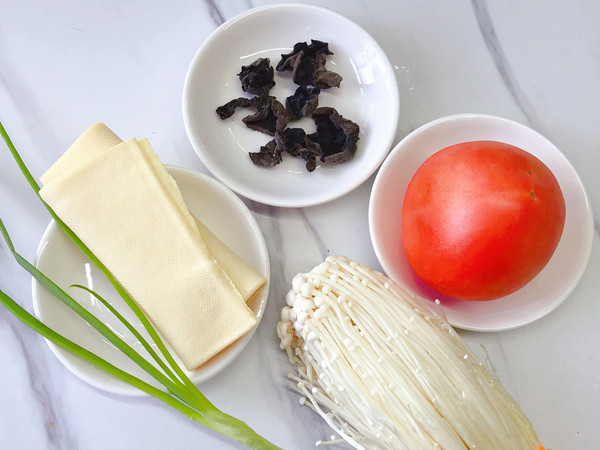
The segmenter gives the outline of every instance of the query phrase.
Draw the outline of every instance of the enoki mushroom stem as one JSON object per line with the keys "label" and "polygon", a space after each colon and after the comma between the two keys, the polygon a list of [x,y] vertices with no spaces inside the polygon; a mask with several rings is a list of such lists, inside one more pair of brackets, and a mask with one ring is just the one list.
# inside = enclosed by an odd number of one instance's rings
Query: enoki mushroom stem
{"label": "enoki mushroom stem", "polygon": [[473,354],[447,322],[428,309],[425,305],[382,274],[343,257],[330,257],[310,272],[295,276],[278,324],[278,334],[295,370],[290,375],[293,389],[303,395],[302,403],[309,406],[326,421],[335,432],[355,448],[410,449],[414,448],[473,449],[493,448],[499,444],[508,449],[538,449],[539,441],[529,420],[499,382]]}

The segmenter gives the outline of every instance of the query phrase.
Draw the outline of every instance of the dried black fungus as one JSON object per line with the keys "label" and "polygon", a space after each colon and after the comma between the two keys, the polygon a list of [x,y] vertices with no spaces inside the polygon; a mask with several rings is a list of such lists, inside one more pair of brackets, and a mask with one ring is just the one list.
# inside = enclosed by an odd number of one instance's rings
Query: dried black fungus
{"label": "dried black fungus", "polygon": [[316,60],[316,69],[314,74],[312,80],[313,85],[321,89],[327,89],[333,87],[339,87],[343,78],[338,74],[334,72],[330,71],[325,68],[325,63],[326,59],[324,55],[319,55]]}
{"label": "dried black fungus", "polygon": [[342,77],[338,74],[334,72],[324,69],[320,69],[315,72],[313,79],[313,84],[321,89],[327,89],[333,87],[339,87],[342,80]]}
{"label": "dried black fungus", "polygon": [[312,160],[308,160],[306,164],[306,168],[308,171],[309,172],[313,172],[316,168],[316,159],[310,159]]}
{"label": "dried black fungus", "polygon": [[240,80],[243,91],[254,95],[261,96],[267,94],[271,88],[275,85],[273,68],[270,64],[269,58],[259,58],[248,66],[242,66],[241,71],[238,75]]}
{"label": "dried black fungus", "polygon": [[302,56],[304,56],[315,59],[319,55],[334,55],[328,48],[328,43],[316,40],[311,40],[311,44],[309,45],[305,42],[299,42],[294,45],[293,49],[290,53],[281,55],[281,59],[276,68],[277,71],[291,71],[296,64],[299,55],[302,51]]}
{"label": "dried black fungus", "polygon": [[275,138],[278,151],[282,152],[286,152],[293,156],[300,156],[302,152],[309,148],[309,144],[307,141],[307,136],[304,130],[300,128],[287,128],[281,132],[276,133]]}
{"label": "dried black fungus", "polygon": [[292,156],[300,157],[307,162],[306,167],[309,172],[312,172],[316,167],[316,161],[320,154],[320,149],[316,148],[303,129],[299,128],[287,128],[281,132],[276,133],[275,138],[277,145],[277,150],[288,153]]}
{"label": "dried black fungus", "polygon": [[281,55],[281,59],[276,67],[276,71],[292,71],[292,78],[295,83],[301,86],[313,85],[323,89],[335,86],[338,88],[342,80],[341,76],[333,72],[327,71],[324,67],[327,55],[333,54],[328,47],[328,43],[316,40],[311,40],[310,46],[305,42],[296,43],[290,53]]}
{"label": "dried black fungus", "polygon": [[342,117],[334,108],[326,107],[321,107],[313,111],[312,116],[317,128],[316,132],[307,136],[320,151],[320,159],[324,162],[333,162],[337,163],[344,162],[352,158],[356,152],[359,130],[359,126],[355,123]]}
{"label": "dried black fungus", "polygon": [[219,107],[216,110],[217,113],[222,120],[226,119],[232,116],[235,112],[238,107],[242,107],[247,108],[252,107],[258,111],[265,107],[266,104],[271,100],[275,100],[275,97],[264,95],[266,96],[258,96],[251,98],[241,97],[234,99]]}
{"label": "dried black fungus", "polygon": [[328,43],[322,41],[316,40],[311,40],[311,44],[308,47],[308,56],[315,57],[315,58],[320,55],[333,55],[334,53],[330,51],[328,47]]}
{"label": "dried black fungus", "polygon": [[313,110],[317,108],[318,104],[318,96],[320,92],[320,88],[313,86],[299,86],[296,90],[294,94],[286,98],[286,108],[290,116],[290,120],[297,120],[304,116],[310,116]]}
{"label": "dried black fungus", "polygon": [[294,68],[292,78],[295,83],[301,86],[311,85],[313,78],[316,71],[316,64],[315,59],[307,57],[302,57],[298,59],[298,64]]}
{"label": "dried black fungus", "polygon": [[257,106],[258,111],[254,114],[246,116],[242,120],[249,128],[274,136],[276,131],[282,131],[286,127],[289,120],[289,116],[284,106],[273,97],[268,97],[266,102]]}
{"label": "dried black fungus", "polygon": [[276,146],[276,142],[274,138],[273,140],[269,141],[265,146],[261,146],[259,152],[255,152],[249,153],[250,158],[255,165],[263,167],[272,167],[278,164],[282,161],[281,152],[277,151]]}
{"label": "dried black fungus", "polygon": [[[335,109],[328,107],[317,108],[320,90],[340,86],[342,79],[340,75],[325,68],[327,56],[333,54],[328,47],[328,43],[312,39],[310,45],[302,41],[294,45],[292,52],[283,55],[276,67],[277,71],[291,71],[293,81],[299,85],[294,94],[286,98],[286,108],[274,97],[268,95],[269,90],[275,85],[273,69],[268,58],[260,58],[248,66],[243,66],[239,75],[243,91],[256,95],[252,98],[236,98],[217,108],[216,112],[222,120],[232,116],[238,107],[253,108],[256,112],[241,119],[250,128],[275,137],[264,146],[257,152],[249,153],[250,158],[255,165],[263,167],[273,167],[281,162],[283,153],[304,159],[309,172],[315,171],[318,159],[325,163],[347,161],[355,155],[359,129],[358,125],[351,121],[342,117]],[[312,115],[317,131],[309,135],[301,128],[286,128],[290,120],[295,120]]]}
{"label": "dried black fungus", "polygon": [[217,113],[222,120],[226,119],[232,116],[235,112],[238,107],[242,107],[246,108],[251,107],[257,108],[255,98],[249,99],[244,97],[240,97],[232,100],[221,106],[219,106],[216,110]]}

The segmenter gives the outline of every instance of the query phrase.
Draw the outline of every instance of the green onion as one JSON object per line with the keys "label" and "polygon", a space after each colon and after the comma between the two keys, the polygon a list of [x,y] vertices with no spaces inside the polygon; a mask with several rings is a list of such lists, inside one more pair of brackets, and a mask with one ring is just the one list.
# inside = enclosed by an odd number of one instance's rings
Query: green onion
{"label": "green onion", "polygon": [[105,266],[78,237],[56,214],[50,207],[41,197],[39,193],[40,187],[24,163],[0,121],[0,132],[12,155],[29,184],[40,200],[57,224],[65,233],[90,260],[106,277],[122,298],[140,321],[171,367],[188,388],[193,389],[194,386],[170,354],[156,331],[140,308],[118,282]]}
{"label": "green onion", "polygon": [[85,286],[77,284],[69,286],[77,288],[87,291],[97,299],[123,324],[142,345],[144,348],[150,355],[171,378],[175,383],[179,382],[179,379],[170,371],[169,367],[165,365],[164,361],[159,357],[148,342],[131,323],[126,320],[111,304],[100,295],[93,290]]}
{"label": "green onion", "polygon": [[27,271],[43,286],[86,321],[140,367],[166,388],[168,392],[161,390],[118,368],[107,361],[73,342],[48,327],[29,313],[0,289],[0,303],[19,320],[50,341],[86,360],[108,373],[162,401],[193,420],[242,444],[254,449],[275,449],[279,448],[259,435],[243,422],[218,410],[198,389],[174,360],[151,323],[139,307],[98,259],[77,236],[55,213],[43,200],[39,194],[40,187],[30,173],[5,130],[0,121],[0,133],[27,181],[61,229],[66,233],[77,246],[105,275],[126,303],[139,319],[165,359],[166,364],[130,323],[100,295],[84,286],[76,285],[70,286],[86,290],[96,297],[107,309],[133,333],[163,372],[127,344],[99,319],[80,305],[69,295],[17,252],[3,223],[0,218],[0,232],[17,263]]}

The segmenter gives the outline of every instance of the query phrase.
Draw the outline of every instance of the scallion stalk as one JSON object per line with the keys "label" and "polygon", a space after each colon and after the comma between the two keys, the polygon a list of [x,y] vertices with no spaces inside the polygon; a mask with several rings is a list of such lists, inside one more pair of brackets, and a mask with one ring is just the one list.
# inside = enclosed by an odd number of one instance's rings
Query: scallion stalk
{"label": "scallion stalk", "polygon": [[[175,361],[169,352],[156,331],[141,309],[114,277],[106,267],[79,238],[58,216],[46,202],[42,198],[39,193],[40,187],[26,166],[0,121],[0,133],[22,173],[31,187],[57,224],[63,231],[90,260],[107,278],[111,284],[140,321],[172,369],[188,388],[194,390],[194,385]],[[199,399],[202,400],[202,395],[199,395]]]}
{"label": "scallion stalk", "polygon": [[118,368],[107,361],[59,334],[34,317],[0,289],[0,303],[16,318],[42,336],[68,351],[91,363],[102,370],[162,401],[193,420],[250,448],[257,449],[275,449],[279,448],[257,434],[243,422],[217,410],[205,412],[199,411],[178,400],[167,393]]}
{"label": "scallion stalk", "polygon": [[77,314],[85,320],[110,342],[134,362],[171,392],[189,403],[197,401],[180,381],[174,382],[168,378],[154,366],[145,359],[115,333],[104,323],[82,306],[63,290],[23,257],[16,250],[6,229],[0,217],[0,231],[11,252],[18,264],[28,272],[53,295]]}
{"label": "scallion stalk", "polygon": [[63,290],[17,252],[3,223],[0,218],[0,231],[11,252],[19,265],[29,272],[36,280],[56,297],[78,314],[126,355],[166,388],[169,392],[163,391],[122,370],[56,332],[31,315],[0,289],[0,303],[19,320],[47,339],[91,363],[128,384],[136,387],[162,401],[193,420],[205,426],[253,449],[275,449],[279,448],[259,435],[243,422],[218,410],[198,389],[174,360],[151,323],[140,308],[101,262],[40,196],[40,188],[23,161],[0,121],[0,133],[24,176],[32,188],[58,225],[77,246],[104,274],[119,294],[139,319],[167,362],[167,366],[149,344],[126,319],[98,294],[84,286],[78,285],[71,286],[85,289],[101,301],[137,338],[163,371],[163,373],[122,340],[100,320],[84,308]]}
{"label": "scallion stalk", "polygon": [[168,366],[166,366],[164,362],[156,353],[150,344],[132,324],[122,315],[105,299],[99,294],[92,289],[82,285],[74,284],[69,287],[73,288],[73,287],[87,291],[103,304],[105,308],[115,316],[142,345],[144,348],[150,355],[171,378],[176,383],[181,383],[170,370]]}

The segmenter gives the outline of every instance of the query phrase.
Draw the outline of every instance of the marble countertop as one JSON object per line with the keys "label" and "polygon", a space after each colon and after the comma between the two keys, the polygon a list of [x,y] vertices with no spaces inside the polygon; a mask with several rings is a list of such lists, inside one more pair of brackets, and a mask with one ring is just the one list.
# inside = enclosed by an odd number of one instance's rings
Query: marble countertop
{"label": "marble countertop", "polygon": [[[426,122],[450,114],[476,112],[507,117],[536,129],[556,144],[574,166],[588,191],[596,225],[591,259],[579,285],[558,309],[535,323],[510,331],[490,333],[459,332],[480,358],[489,357],[500,380],[525,411],[548,449],[596,449],[600,440],[600,300],[600,252],[598,230],[600,219],[600,135],[597,128],[600,99],[600,5],[593,0],[511,2],[478,0],[455,2],[314,0],[356,21],[379,42],[394,66],[402,104],[396,141]],[[123,136],[148,136],[163,162],[207,173],[187,139],[181,112],[181,95],[186,70],[198,47],[219,24],[244,10],[271,2],[244,0],[224,2],[209,1],[145,2],[140,0],[92,2],[34,0],[29,2],[3,2],[0,26],[0,118],[35,177],[41,175],[85,128],[102,120]],[[219,376],[203,384],[200,389],[221,409],[247,422],[259,432],[287,450],[310,448],[333,433],[313,412],[298,405],[298,396],[287,388],[288,360],[279,347],[275,327],[293,275],[313,267],[329,254],[342,254],[379,269],[370,240],[366,213],[373,176],[355,191],[326,205],[297,209],[276,208],[246,201],[268,239],[272,278],[269,304],[262,323],[244,353]],[[237,445],[205,429],[153,399],[112,396],[89,386],[64,368],[40,337],[0,310],[0,447],[8,449],[235,449]],[[32,260],[49,217],[37,202],[3,144],[0,149],[0,214],[22,254]],[[31,282],[0,243],[0,288],[31,311]]]}

